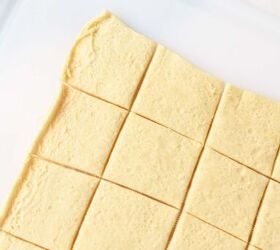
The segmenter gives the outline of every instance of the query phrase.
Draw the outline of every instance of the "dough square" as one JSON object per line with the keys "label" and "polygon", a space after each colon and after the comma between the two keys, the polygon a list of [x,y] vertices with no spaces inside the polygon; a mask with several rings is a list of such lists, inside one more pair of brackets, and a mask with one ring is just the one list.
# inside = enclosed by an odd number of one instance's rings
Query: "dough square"
{"label": "dough square", "polygon": [[268,188],[261,207],[257,220],[253,234],[252,240],[252,244],[262,249],[267,250],[279,250],[280,244],[280,184],[273,181],[270,181]]}
{"label": "dough square", "polygon": [[200,153],[202,146],[198,143],[176,133],[171,130],[139,116],[131,113],[128,118],[120,135],[110,158],[108,165],[103,177],[151,196],[179,208],[181,207],[185,193]]}
{"label": "dough square", "polygon": [[278,155],[276,159],[273,173],[272,177],[277,180],[280,181],[280,153],[278,153]]}
{"label": "dough square", "polygon": [[92,249],[99,250],[114,248],[115,249],[145,249],[153,250],[164,249],[178,214],[178,210],[160,203],[156,201],[129,190],[107,182],[102,181],[96,193],[92,203],[83,223],[76,242],[73,249],[78,250]]}
{"label": "dough square", "polygon": [[0,246],[2,250],[45,250],[42,248],[38,247],[34,245],[21,240],[6,233],[2,231],[0,231]]}
{"label": "dough square", "polygon": [[188,214],[183,212],[179,221],[176,229],[168,249],[171,250],[186,250],[184,249],[193,250],[203,249],[212,250],[245,250],[246,243],[206,223]]}
{"label": "dough square", "polygon": [[89,173],[97,175],[101,175],[106,161],[118,133],[126,115],[127,111],[71,88],[65,87],[62,93],[64,97],[56,111],[56,115],[47,128],[46,132],[40,140],[36,154],[60,163],[71,166]]}
{"label": "dough square", "polygon": [[23,180],[22,185],[12,204],[8,214],[3,223],[3,230],[31,242],[48,249],[70,249],[71,244],[81,222],[91,196],[95,189],[99,180],[96,178],[82,174],[72,170],[35,158],[31,158],[27,163],[29,168],[27,176]]}
{"label": "dough square", "polygon": [[85,91],[98,96],[126,108],[130,106],[132,100],[138,86],[151,59],[155,49],[155,43],[149,39],[137,33],[126,26],[116,17],[109,13],[104,13],[99,19],[88,24],[83,30],[77,40],[73,48],[66,66],[67,73],[64,77],[64,81]]}
{"label": "dough square", "polygon": [[224,154],[266,175],[271,175],[273,164],[280,141],[280,103],[255,94],[247,91],[242,90],[230,85],[227,85],[211,129],[207,142],[211,147]]}
{"label": "dough square", "polygon": [[133,106],[133,111],[149,118],[193,139],[203,143],[205,139],[221,95],[223,88],[222,82],[207,74],[200,70],[169,50],[159,45],[149,68],[138,95]]}
{"label": "dough square", "polygon": [[205,148],[201,158],[188,195],[185,208],[188,212],[217,227],[238,237],[243,240],[247,241],[256,215],[259,204],[268,181],[265,177],[253,171],[210,149]]}

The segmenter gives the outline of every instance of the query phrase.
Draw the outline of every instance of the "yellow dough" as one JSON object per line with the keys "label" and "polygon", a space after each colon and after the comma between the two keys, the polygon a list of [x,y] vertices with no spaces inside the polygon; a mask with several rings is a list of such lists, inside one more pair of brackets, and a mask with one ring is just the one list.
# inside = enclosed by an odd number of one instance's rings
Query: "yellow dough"
{"label": "yellow dough", "polygon": [[91,196],[95,189],[98,182],[96,178],[84,175],[73,170],[67,169],[45,161],[31,158],[27,163],[29,169],[28,174],[23,180],[21,188],[15,199],[3,224],[3,229],[8,232],[48,249],[69,249],[73,238],[77,231]]}
{"label": "yellow dough", "polygon": [[45,250],[42,248],[38,247],[34,245],[21,240],[8,234],[1,231],[0,232],[0,249],[3,250]]}
{"label": "yellow dough", "polygon": [[246,243],[242,241],[237,239],[232,236],[221,231],[210,225],[205,223],[194,217],[186,213],[183,213],[180,220],[176,230],[173,238],[170,244],[169,250],[196,250],[201,249],[214,250],[245,250]]}
{"label": "yellow dough", "polygon": [[280,228],[280,184],[273,181],[270,181],[266,194],[264,198],[263,202],[257,221],[254,231],[252,240],[252,244],[264,250],[279,250],[280,242],[280,234],[279,236]]}
{"label": "yellow dough", "polygon": [[80,92],[69,87],[65,87],[62,93],[61,104],[57,108],[55,118],[50,123],[46,131],[38,145],[38,149],[34,153],[57,162],[68,165],[92,174],[101,175],[115,139],[123,122],[127,112],[120,108]]}
{"label": "yellow dough", "polygon": [[246,241],[249,236],[261,198],[268,180],[264,177],[245,167],[225,157],[210,149],[206,148],[203,153],[195,175],[192,184],[187,200],[185,209],[192,214]]}
{"label": "yellow dough", "polygon": [[205,73],[162,46],[158,46],[157,50],[147,73],[141,89],[136,99],[133,109],[134,111],[173,129],[178,132],[198,141],[204,142],[207,133],[223,88],[222,82]]}
{"label": "yellow dough", "polygon": [[72,50],[67,65],[66,75],[65,73],[63,80],[70,84],[78,87],[83,90],[103,98],[124,107],[128,108],[133,98],[135,92],[147,66],[151,59],[155,49],[155,43],[141,35],[135,32],[122,23],[119,19],[107,12],[98,19],[91,22],[83,29]]}
{"label": "yellow dough", "polygon": [[101,182],[87,214],[73,250],[80,250],[93,249],[97,250],[110,249],[143,249],[156,250],[164,248],[178,212],[176,209],[163,205],[160,203],[126,189],[107,182]]}
{"label": "yellow dough", "polygon": [[109,12],[103,12],[100,16],[91,21],[82,29],[73,46],[66,61],[62,76],[59,95],[47,119],[29,152],[22,171],[0,215],[0,250],[142,250],[255,250],[261,248],[265,250],[280,249],[280,152],[280,103],[228,85],[206,73],[166,48],[135,32]]}
{"label": "yellow dough", "polygon": [[233,158],[238,161],[267,175],[271,175],[273,164],[280,142],[280,103],[268,99],[257,95],[250,92],[239,89],[230,85],[227,85],[214,121],[208,140],[208,144],[220,152]]}
{"label": "yellow dough", "polygon": [[156,198],[179,208],[181,207],[186,190],[189,183],[201,149],[201,145],[182,136],[177,134],[170,130],[134,114],[130,114],[113,152],[105,172],[104,177],[132,188]]}

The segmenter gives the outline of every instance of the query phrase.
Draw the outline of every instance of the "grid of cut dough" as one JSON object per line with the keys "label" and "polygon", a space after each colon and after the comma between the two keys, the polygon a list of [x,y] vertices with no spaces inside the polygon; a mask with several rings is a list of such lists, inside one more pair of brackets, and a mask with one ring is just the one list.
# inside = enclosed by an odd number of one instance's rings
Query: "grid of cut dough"
{"label": "grid of cut dough", "polygon": [[105,12],[84,27],[71,50],[63,73],[61,91],[53,109],[35,142],[0,218],[0,250],[15,249],[80,250],[101,249],[170,249],[174,250],[221,249],[259,249],[270,250],[279,249],[280,219],[279,215],[280,203],[280,103],[224,83],[197,68],[169,50],[136,33],[110,13]]}

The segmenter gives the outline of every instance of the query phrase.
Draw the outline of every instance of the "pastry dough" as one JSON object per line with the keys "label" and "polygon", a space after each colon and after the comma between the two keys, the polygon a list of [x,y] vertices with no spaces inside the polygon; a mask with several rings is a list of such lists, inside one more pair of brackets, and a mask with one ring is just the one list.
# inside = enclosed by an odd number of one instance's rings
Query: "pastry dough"
{"label": "pastry dough", "polygon": [[192,176],[193,171],[199,156],[201,149],[201,145],[193,141],[179,135],[168,129],[134,114],[130,114],[125,125],[112,154],[104,175],[104,177],[113,181],[117,182],[170,204],[176,207],[180,208],[183,202],[183,199]]}
{"label": "pastry dough", "polygon": [[6,250],[45,250],[30,243],[28,243],[10,235],[4,232],[0,231],[0,245],[1,249]]}

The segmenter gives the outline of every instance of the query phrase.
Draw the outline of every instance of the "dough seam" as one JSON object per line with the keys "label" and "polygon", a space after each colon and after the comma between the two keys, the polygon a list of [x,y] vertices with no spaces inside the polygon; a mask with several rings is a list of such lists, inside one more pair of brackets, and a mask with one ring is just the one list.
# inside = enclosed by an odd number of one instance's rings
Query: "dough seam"
{"label": "dough seam", "polygon": [[88,92],[79,88],[79,87],[73,85],[66,82],[63,82],[62,80],[62,84],[76,90],[77,91],[78,91],[85,94],[97,99],[101,100],[101,101],[105,102],[114,106],[116,106],[126,111],[128,111],[128,109],[122,106],[108,100],[91,93]]}
{"label": "dough seam", "polygon": [[213,224],[206,221],[207,220],[202,219],[199,217],[189,212],[185,211],[182,212],[185,213],[197,219],[198,220],[199,220],[204,223],[209,225],[210,226],[215,228],[220,231],[224,232],[224,233],[233,237],[245,243],[249,243],[248,242],[228,232]]}
{"label": "dough seam", "polygon": [[252,228],[251,228],[249,236],[247,245],[245,249],[246,250],[248,250],[248,248],[250,244],[253,237],[254,229],[256,225],[258,218],[258,216],[260,212],[265,196],[270,182],[270,181],[269,179],[266,185],[265,189],[263,193],[257,210],[256,215],[253,222]]}
{"label": "dough seam", "polygon": [[13,234],[2,229],[0,229],[0,231],[7,235],[11,236],[19,240],[27,243],[34,246],[42,249],[43,250],[51,250],[49,249],[48,249],[32,242],[22,238]]}
{"label": "dough seam", "polygon": [[95,189],[91,195],[86,206],[84,214],[83,214],[81,219],[81,223],[79,223],[78,227],[75,233],[71,243],[70,245],[71,245],[70,249],[73,249],[75,242],[78,236],[84,220],[86,216],[91,204],[94,197],[99,186],[101,182],[101,179],[99,179]]}
{"label": "dough seam", "polygon": [[203,144],[199,141],[181,133],[169,127],[158,122],[139,113],[135,111],[131,111],[129,112],[137,115],[158,125],[167,129],[179,135],[188,139],[201,145]]}
{"label": "dough seam", "polygon": [[[259,175],[260,175],[270,180],[280,184],[280,181],[279,181],[275,179],[271,176],[265,175],[267,174],[262,173],[257,170],[253,168],[248,166],[241,162],[223,153],[209,145],[206,145],[207,148],[209,148],[219,154],[243,166],[244,167],[245,167],[253,171]],[[273,166],[274,168],[275,164],[275,162]],[[277,157],[276,158],[277,160]]]}

